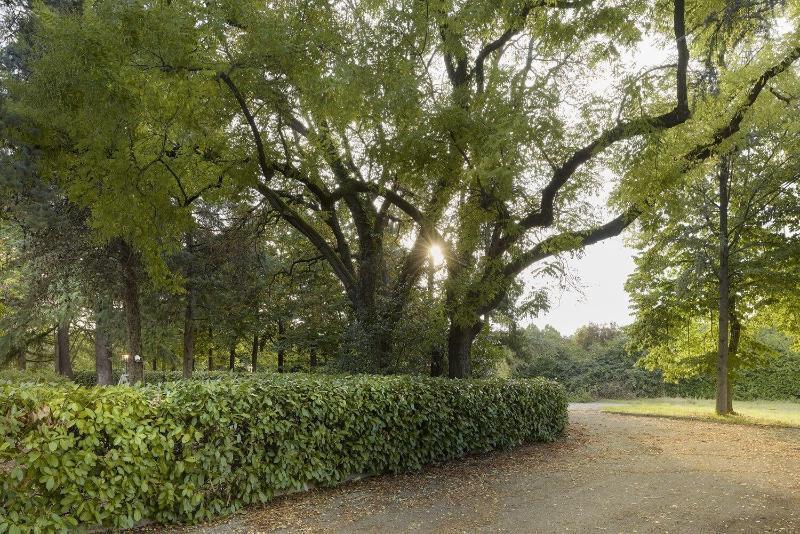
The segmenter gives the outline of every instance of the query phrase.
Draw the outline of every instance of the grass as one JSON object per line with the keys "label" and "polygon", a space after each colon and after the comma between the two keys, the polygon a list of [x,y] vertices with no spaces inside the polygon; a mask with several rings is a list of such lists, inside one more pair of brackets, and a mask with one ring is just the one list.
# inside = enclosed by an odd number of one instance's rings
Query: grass
{"label": "grass", "polygon": [[698,419],[728,423],[751,424],[773,426],[800,427],[800,402],[784,401],[734,401],[735,416],[716,416],[714,400],[707,399],[657,398],[655,399],[641,399],[609,402],[603,409],[604,412],[666,417]]}

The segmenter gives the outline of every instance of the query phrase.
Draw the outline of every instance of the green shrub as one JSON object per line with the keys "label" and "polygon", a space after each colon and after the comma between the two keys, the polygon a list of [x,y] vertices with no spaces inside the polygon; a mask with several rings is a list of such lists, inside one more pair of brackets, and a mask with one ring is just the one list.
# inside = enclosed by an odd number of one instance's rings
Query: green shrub
{"label": "green shrub", "polygon": [[[783,400],[800,398],[800,353],[787,353],[770,361],[765,365],[760,367],[739,369],[733,375],[733,391],[735,400]],[[714,376],[699,376],[689,379],[682,380],[676,384],[665,384],[666,395],[693,398],[714,398],[716,391],[716,381]]]}
{"label": "green shrub", "polygon": [[25,383],[50,384],[66,384],[70,383],[70,379],[64,376],[56,374],[53,370],[33,369],[26,370],[8,369],[0,370],[0,383],[20,384]]}
{"label": "green shrub", "polygon": [[354,474],[398,473],[475,452],[512,447],[524,442],[553,440],[563,432],[567,421],[565,393],[561,386],[541,379],[502,381],[419,379],[404,377],[327,377],[297,374],[249,376],[208,381],[191,380],[141,387],[84,388],[76,386],[0,385],[0,469],[5,470],[0,493],[0,533],[15,524],[25,529],[55,530],[87,526],[127,527],[144,518],[165,522],[201,520],[270,499],[277,493],[339,483]]}
{"label": "green shrub", "polygon": [[[145,369],[144,374],[144,382],[147,384],[160,384],[162,383],[183,380],[183,376],[182,371],[154,371]],[[202,380],[212,380],[229,377],[232,375],[240,375],[246,373],[246,371],[237,371],[220,370],[216,371],[195,371],[192,376],[193,379]],[[95,386],[97,383],[95,370],[82,370],[74,372],[74,376],[73,381],[77,384],[87,387]],[[115,369],[112,373],[112,380],[113,384],[117,384],[121,375],[121,371]],[[257,374],[262,374],[260,370]]]}

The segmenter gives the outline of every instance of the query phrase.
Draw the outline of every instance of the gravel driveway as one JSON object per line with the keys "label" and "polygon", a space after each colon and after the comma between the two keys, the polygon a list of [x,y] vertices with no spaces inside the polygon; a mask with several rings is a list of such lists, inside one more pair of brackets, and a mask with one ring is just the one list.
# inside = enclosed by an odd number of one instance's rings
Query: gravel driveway
{"label": "gravel driveway", "polygon": [[264,507],[249,510],[216,523],[190,529],[172,528],[174,532],[407,532],[800,532],[800,430],[717,424],[705,422],[607,414],[600,412],[601,405],[581,405],[570,407],[571,422],[568,437],[556,443],[533,445],[508,452],[483,455],[434,467],[415,474],[380,477],[349,483],[343,486],[280,498]]}

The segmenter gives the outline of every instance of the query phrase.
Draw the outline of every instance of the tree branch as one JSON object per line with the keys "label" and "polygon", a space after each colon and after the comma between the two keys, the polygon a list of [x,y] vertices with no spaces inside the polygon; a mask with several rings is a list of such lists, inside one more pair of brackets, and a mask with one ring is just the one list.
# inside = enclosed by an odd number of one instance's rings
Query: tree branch
{"label": "tree branch", "polygon": [[354,299],[356,295],[356,286],[354,274],[322,235],[298,213],[287,204],[280,196],[267,185],[278,170],[274,164],[268,162],[261,135],[254,118],[245,100],[235,84],[226,73],[219,73],[218,77],[227,85],[237,102],[250,128],[253,140],[256,147],[258,163],[265,181],[256,181],[256,189],[263,195],[278,214],[311,242],[330,264],[334,272],[342,282],[349,296]]}

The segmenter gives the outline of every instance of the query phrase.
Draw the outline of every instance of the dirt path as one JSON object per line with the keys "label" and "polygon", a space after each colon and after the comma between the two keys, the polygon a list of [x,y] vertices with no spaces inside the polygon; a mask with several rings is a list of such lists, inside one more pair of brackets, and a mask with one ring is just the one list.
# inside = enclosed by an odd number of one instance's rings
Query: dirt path
{"label": "dirt path", "polygon": [[568,437],[558,443],[528,446],[511,452],[490,454],[431,468],[416,474],[368,479],[325,490],[289,496],[214,524],[187,530],[206,533],[271,531],[294,532],[681,532],[800,532],[800,431],[606,414],[591,405],[571,407],[571,423]]}

